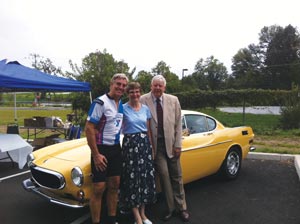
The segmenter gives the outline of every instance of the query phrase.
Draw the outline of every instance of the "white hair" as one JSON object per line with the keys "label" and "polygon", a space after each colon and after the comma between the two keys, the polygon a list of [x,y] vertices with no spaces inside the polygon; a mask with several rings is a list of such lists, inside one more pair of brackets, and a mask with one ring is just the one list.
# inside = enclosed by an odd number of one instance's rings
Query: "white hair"
{"label": "white hair", "polygon": [[165,87],[166,85],[166,80],[163,75],[155,75],[152,79],[151,83],[152,85],[154,81],[162,81]]}
{"label": "white hair", "polygon": [[111,82],[112,82],[117,79],[124,79],[128,82],[129,81],[127,76],[125,75],[127,74],[121,73],[117,73],[111,78]]}

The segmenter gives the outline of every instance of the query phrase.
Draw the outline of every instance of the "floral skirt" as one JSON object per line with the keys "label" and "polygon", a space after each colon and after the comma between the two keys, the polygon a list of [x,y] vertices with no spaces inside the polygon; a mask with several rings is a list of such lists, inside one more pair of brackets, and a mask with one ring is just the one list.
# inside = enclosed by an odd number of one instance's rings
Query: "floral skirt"
{"label": "floral skirt", "polygon": [[134,134],[125,134],[123,139],[122,150],[122,154],[123,158],[121,179],[120,188],[120,202],[122,207],[130,208],[137,207],[143,204],[147,204],[155,202],[156,192],[155,187],[154,168],[152,154],[152,148],[147,134],[141,133],[136,133]]}

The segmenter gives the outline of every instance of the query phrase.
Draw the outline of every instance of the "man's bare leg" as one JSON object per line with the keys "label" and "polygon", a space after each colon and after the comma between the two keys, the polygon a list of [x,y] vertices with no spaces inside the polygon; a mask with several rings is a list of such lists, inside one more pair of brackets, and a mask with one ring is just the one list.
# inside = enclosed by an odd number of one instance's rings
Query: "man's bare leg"
{"label": "man's bare leg", "polygon": [[100,223],[101,215],[101,209],[103,193],[104,193],[106,184],[104,183],[106,182],[101,182],[97,183],[94,183],[93,186],[93,192],[91,196],[89,204],[90,204],[90,209],[92,221],[94,223]]}
{"label": "man's bare leg", "polygon": [[115,224],[114,221],[115,223],[117,213],[118,195],[119,186],[120,182],[120,176],[111,176],[113,177],[108,177],[107,182],[107,199],[108,215],[111,220],[112,220],[111,223]]}

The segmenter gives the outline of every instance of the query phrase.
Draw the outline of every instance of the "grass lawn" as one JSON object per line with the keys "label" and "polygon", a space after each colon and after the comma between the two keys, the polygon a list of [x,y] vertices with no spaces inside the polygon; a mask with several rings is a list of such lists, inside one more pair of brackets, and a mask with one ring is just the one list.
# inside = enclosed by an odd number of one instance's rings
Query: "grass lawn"
{"label": "grass lawn", "polygon": [[[53,116],[61,118],[64,122],[67,118],[67,114],[73,113],[71,108],[64,108],[56,107],[58,108],[48,107],[35,107],[21,108],[17,108],[17,122],[14,121],[14,108],[12,107],[1,107],[0,110],[0,133],[6,133],[7,124],[16,123],[20,126],[24,126],[24,119],[27,118],[31,118],[35,116],[47,117],[51,117]],[[46,131],[40,134],[38,137],[44,137],[53,134],[53,131],[49,130],[51,131]],[[27,130],[23,129],[20,129],[20,134],[23,138],[27,138]]]}

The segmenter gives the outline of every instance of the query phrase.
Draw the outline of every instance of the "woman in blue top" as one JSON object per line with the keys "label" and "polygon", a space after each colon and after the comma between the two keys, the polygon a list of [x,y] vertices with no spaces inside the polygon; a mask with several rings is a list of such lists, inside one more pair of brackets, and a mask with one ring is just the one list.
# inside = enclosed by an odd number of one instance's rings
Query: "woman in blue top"
{"label": "woman in blue top", "polygon": [[123,132],[124,136],[122,145],[123,167],[121,176],[120,199],[122,206],[132,209],[136,224],[151,224],[152,222],[145,216],[145,205],[155,201],[155,181],[154,177],[153,154],[151,141],[150,120],[151,116],[149,108],[147,106],[140,103],[141,87],[139,83],[135,82],[130,82],[126,89],[129,99],[127,103],[123,105]]}

